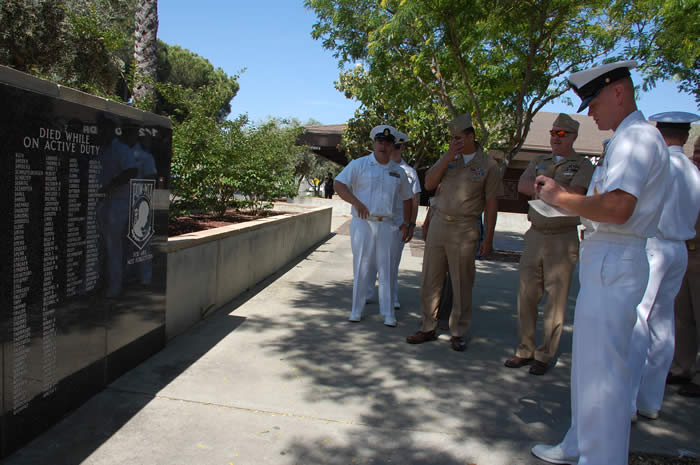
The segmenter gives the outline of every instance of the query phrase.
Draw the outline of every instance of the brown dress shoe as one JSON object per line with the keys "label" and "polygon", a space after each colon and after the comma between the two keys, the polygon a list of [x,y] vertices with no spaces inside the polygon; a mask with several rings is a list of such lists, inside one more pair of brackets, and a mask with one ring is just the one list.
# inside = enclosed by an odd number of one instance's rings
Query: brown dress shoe
{"label": "brown dress shoe", "polygon": [[529,373],[535,375],[539,376],[543,375],[547,372],[549,367],[546,363],[536,360],[534,360],[529,370]]}
{"label": "brown dress shoe", "polygon": [[533,357],[527,358],[521,358],[523,357],[514,356],[513,358],[509,359],[504,362],[504,366],[511,368],[519,368],[523,366],[528,365],[533,361]]}
{"label": "brown dress shoe", "polygon": [[406,339],[407,343],[412,344],[420,344],[426,342],[432,341],[437,339],[435,330],[427,332],[419,331],[413,335],[407,337]]}
{"label": "brown dress shoe", "polygon": [[460,352],[464,351],[466,347],[466,343],[462,337],[454,336],[452,336],[450,342],[451,342],[451,346],[453,350]]}

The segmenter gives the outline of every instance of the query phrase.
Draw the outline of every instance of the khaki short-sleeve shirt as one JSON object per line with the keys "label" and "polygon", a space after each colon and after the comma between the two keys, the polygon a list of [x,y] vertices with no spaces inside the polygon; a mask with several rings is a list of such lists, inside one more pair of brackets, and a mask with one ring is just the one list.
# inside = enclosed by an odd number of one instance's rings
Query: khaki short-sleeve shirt
{"label": "khaki short-sleeve shirt", "polygon": [[[587,158],[572,151],[571,155],[557,162],[553,154],[540,155],[532,160],[521,177],[534,177],[541,175],[551,177],[558,183],[565,186],[574,186],[588,188],[595,168]],[[535,227],[543,229],[552,229],[565,228],[569,226],[573,227],[581,223],[579,217],[571,218],[547,218],[538,213],[534,209],[530,208],[527,216]]]}
{"label": "khaki short-sleeve shirt", "polygon": [[437,208],[442,214],[458,217],[475,217],[481,214],[485,207],[485,201],[503,194],[503,188],[501,176],[496,161],[478,146],[476,154],[469,162],[465,163],[461,155],[450,162],[441,182],[442,189],[440,194],[437,198]]}

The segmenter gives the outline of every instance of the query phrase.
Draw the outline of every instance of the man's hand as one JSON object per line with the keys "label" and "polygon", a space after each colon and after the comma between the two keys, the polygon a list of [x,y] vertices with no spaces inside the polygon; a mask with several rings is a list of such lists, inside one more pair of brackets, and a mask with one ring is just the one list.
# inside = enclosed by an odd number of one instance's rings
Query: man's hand
{"label": "man's hand", "polygon": [[484,257],[488,256],[491,253],[492,249],[492,241],[491,241],[484,239],[481,244],[479,250],[479,256]]}
{"label": "man's hand", "polygon": [[554,179],[539,174],[536,179],[535,190],[536,188],[536,197],[553,206],[559,206],[559,198],[561,194],[566,192]]}
{"label": "man's hand", "polygon": [[362,202],[358,200],[356,204],[354,205],[360,218],[364,219],[368,218],[369,214],[369,210],[368,209]]}
{"label": "man's hand", "polygon": [[402,242],[408,242],[412,239],[414,232],[414,230],[415,226],[408,225],[404,223],[400,227],[401,232],[402,230]]}
{"label": "man's hand", "polygon": [[454,159],[458,155],[464,153],[464,140],[461,138],[451,138],[448,152],[451,154],[451,159]]}

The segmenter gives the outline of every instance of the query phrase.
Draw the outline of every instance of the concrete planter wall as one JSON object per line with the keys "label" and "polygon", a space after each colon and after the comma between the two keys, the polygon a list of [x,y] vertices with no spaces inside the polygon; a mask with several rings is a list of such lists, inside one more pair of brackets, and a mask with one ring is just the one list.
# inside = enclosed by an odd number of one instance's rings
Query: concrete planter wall
{"label": "concrete planter wall", "polygon": [[173,237],[168,240],[168,256],[166,333],[168,340],[189,328],[210,311],[219,308],[277,271],[304,252],[330,235],[332,207],[309,207],[301,205],[283,204],[277,208],[291,213],[239,224]]}

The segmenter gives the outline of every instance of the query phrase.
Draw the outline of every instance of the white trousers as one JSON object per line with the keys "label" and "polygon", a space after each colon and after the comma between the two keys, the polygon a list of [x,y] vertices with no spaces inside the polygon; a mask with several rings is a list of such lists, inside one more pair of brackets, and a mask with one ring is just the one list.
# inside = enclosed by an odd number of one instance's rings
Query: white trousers
{"label": "white trousers", "polygon": [[571,426],[560,446],[568,456],[579,456],[578,465],[627,465],[628,459],[630,424],[629,406],[630,399],[628,359],[632,333],[636,320],[636,308],[642,298],[648,279],[648,263],[645,251],[645,241],[639,238],[614,234],[593,233],[582,242],[580,250],[580,278],[581,286],[576,303],[573,336],[571,380]]}
{"label": "white trousers", "polygon": [[378,222],[365,220],[354,216],[350,225],[351,246],[353,255],[353,270],[354,274],[353,289],[352,315],[359,317],[363,313],[367,297],[367,291],[370,279],[373,281],[376,273],[379,278],[379,303],[380,313],[386,318],[394,318],[394,312],[391,297],[391,261],[392,225],[388,222]]}
{"label": "white trousers", "polygon": [[398,294],[398,275],[399,267],[405,243],[401,239],[403,234],[397,225],[395,230],[392,235],[391,264],[392,301],[395,305],[399,303]]}
{"label": "white trousers", "polygon": [[659,411],[662,405],[665,389],[665,381],[673,359],[675,342],[674,307],[674,300],[679,291],[688,261],[687,250],[684,241],[670,241],[654,238],[649,238],[646,248],[649,265],[649,281],[643,298],[637,309],[637,319],[634,329],[629,363],[631,372],[630,386],[632,390],[631,395],[632,414],[636,413],[637,408],[649,411]]}
{"label": "white trousers", "polygon": [[[403,250],[405,243],[401,240],[402,234],[398,226],[394,226],[395,229],[392,233],[391,258],[391,289],[392,303],[395,304],[399,303],[398,296],[398,271]],[[377,272],[377,268],[373,266],[370,270],[370,277],[367,290],[367,300],[371,300],[375,294],[375,287]]]}

